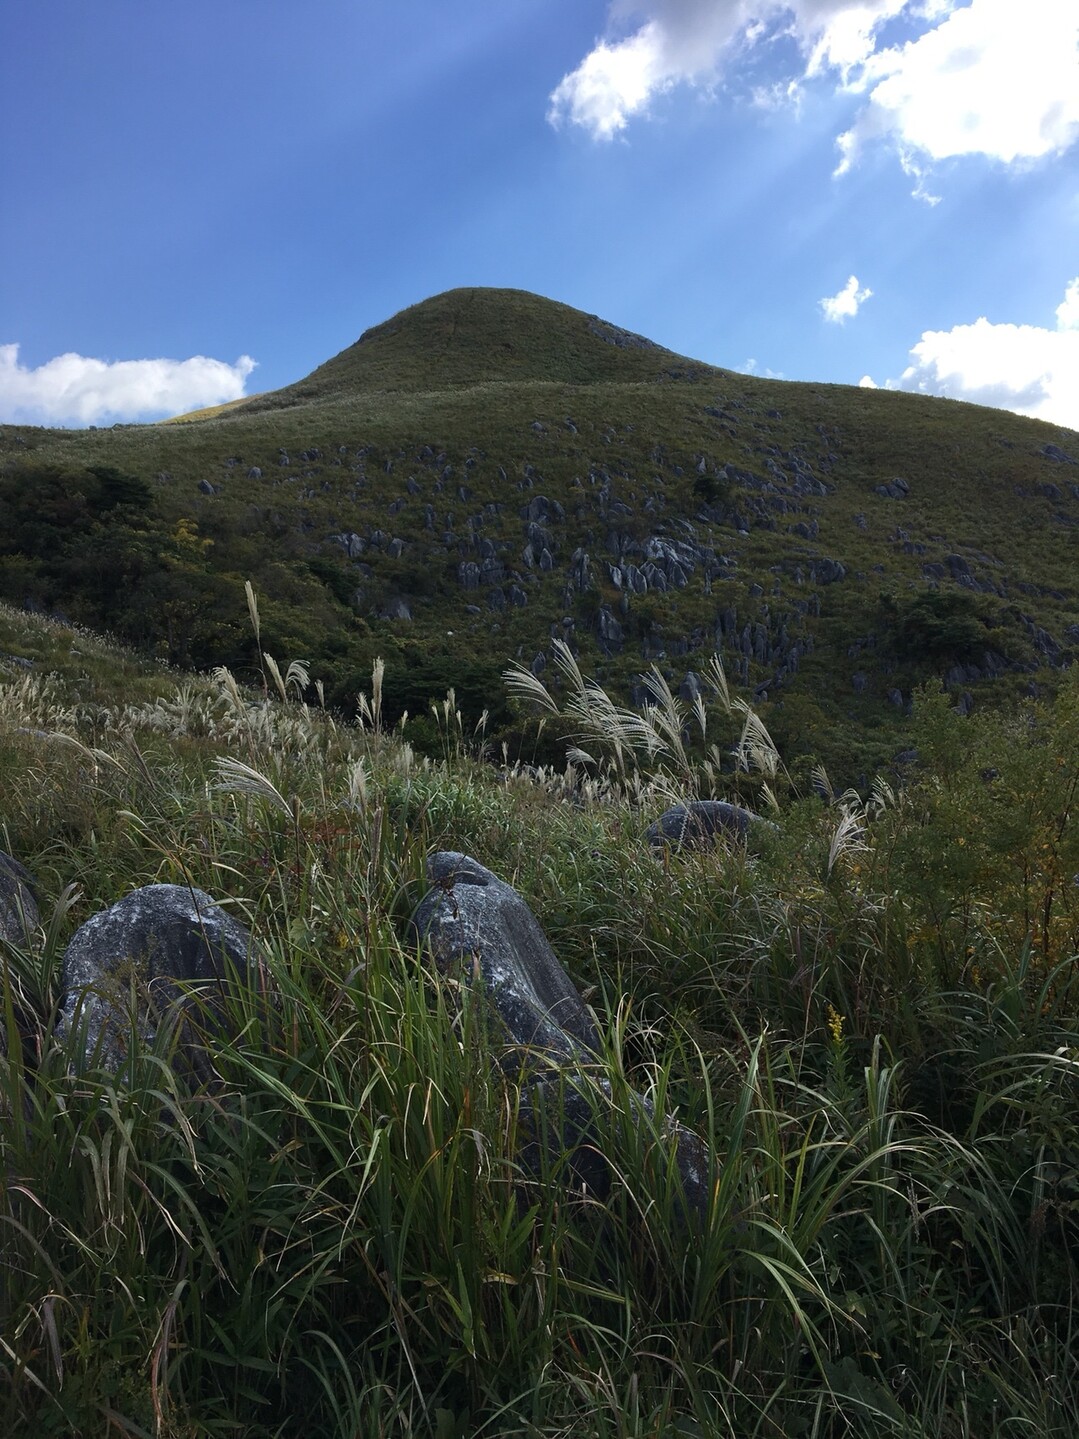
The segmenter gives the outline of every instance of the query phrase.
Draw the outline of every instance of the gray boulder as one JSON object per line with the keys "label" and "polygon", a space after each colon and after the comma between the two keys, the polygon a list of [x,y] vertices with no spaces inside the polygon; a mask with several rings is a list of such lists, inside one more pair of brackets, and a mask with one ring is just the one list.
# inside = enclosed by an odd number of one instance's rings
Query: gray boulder
{"label": "gray boulder", "polygon": [[889,482],[875,487],[875,493],[883,497],[894,499],[904,499],[910,494],[910,486],[908,481],[901,477],[895,477]]}
{"label": "gray boulder", "polygon": [[1060,447],[1054,444],[1047,444],[1041,448],[1041,454],[1048,459],[1057,463],[1073,465],[1079,463],[1069,454]]}
{"label": "gray boulder", "polygon": [[822,585],[829,585],[843,580],[847,574],[846,567],[840,562],[830,558],[823,558],[813,561],[810,567],[811,578]]}
{"label": "gray boulder", "polygon": [[[496,1033],[506,1046],[500,1061],[505,1074],[522,1082],[518,1112],[519,1161],[525,1173],[537,1177],[562,1174],[574,1190],[602,1199],[611,1191],[612,1169],[604,1153],[603,1135],[609,1133],[613,1092],[601,1063],[602,1040],[595,1022],[554,953],[534,915],[516,891],[471,857],[453,851],[431,855],[427,869],[432,888],[416,909],[410,924],[412,937],[426,946],[439,968],[470,987],[478,981],[490,1003]],[[686,1218],[699,1219],[708,1212],[711,1162],[707,1148],[697,1135],[673,1122],[656,1123],[650,1102],[631,1092],[627,1114],[661,1182],[672,1159],[677,1169]]]}
{"label": "gray boulder", "polygon": [[213,1070],[195,1037],[193,1019],[218,1025],[225,997],[232,986],[243,986],[262,957],[248,930],[200,889],[156,883],[134,891],[81,925],[65,950],[62,968],[63,996],[57,1033],[74,1044],[77,1064],[101,1066],[117,1074],[125,1060],[133,1021],[144,1042],[151,1042],[162,1022],[179,1027],[179,1048],[196,1078],[205,1079]]}
{"label": "gray boulder", "polygon": [[505,1040],[510,1046],[535,1050],[560,1062],[593,1059],[602,1046],[594,1021],[548,942],[538,922],[518,892],[472,858],[457,852],[438,852],[428,860],[427,875],[432,887],[415,911],[410,925],[413,937],[424,943],[442,971],[460,975],[469,985],[478,977],[500,1022]]}
{"label": "gray boulder", "polygon": [[740,806],[723,801],[707,800],[671,807],[646,830],[645,839],[654,848],[668,847],[673,850],[706,848],[720,838],[731,838],[744,841],[748,838],[753,825],[770,825],[754,813]]}
{"label": "gray boulder", "polygon": [[406,621],[411,621],[413,617],[408,599],[399,596],[390,599],[379,612],[379,619]]}
{"label": "gray boulder", "polygon": [[[32,892],[32,878],[23,866],[12,857],[0,850],[0,939],[21,949],[30,947],[39,922],[39,911]],[[4,1013],[0,1007],[0,1059],[8,1055],[8,1036]],[[26,1018],[16,991],[13,995],[16,1026],[21,1029]],[[0,966],[7,964],[4,957],[0,955]],[[3,1002],[3,990],[0,986],[0,1006]]]}
{"label": "gray boulder", "polygon": [[0,939],[21,947],[29,946],[40,919],[38,908],[33,895],[31,877],[24,867],[12,857],[0,850]]}

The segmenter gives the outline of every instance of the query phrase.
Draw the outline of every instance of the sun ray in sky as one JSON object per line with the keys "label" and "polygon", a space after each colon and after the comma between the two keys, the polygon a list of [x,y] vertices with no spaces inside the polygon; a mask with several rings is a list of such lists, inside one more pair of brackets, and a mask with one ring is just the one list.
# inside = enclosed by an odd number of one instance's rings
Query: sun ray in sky
{"label": "sun ray in sky", "polygon": [[1071,328],[1056,315],[1079,270],[1079,209],[1073,202],[1079,138],[1079,7],[1067,0],[679,0],[518,0],[371,6],[298,7],[288,0],[230,7],[194,0],[181,9],[119,0],[103,8],[56,0],[48,6],[8,6],[0,17],[0,76],[14,143],[0,148],[0,182],[19,219],[0,233],[0,418],[71,424],[149,417],[244,394],[256,361],[260,390],[289,383],[399,308],[459,284],[515,285],[603,314],[680,352],[734,367],[753,355],[761,368],[793,378],[857,383],[860,378],[1022,408],[1079,427]]}

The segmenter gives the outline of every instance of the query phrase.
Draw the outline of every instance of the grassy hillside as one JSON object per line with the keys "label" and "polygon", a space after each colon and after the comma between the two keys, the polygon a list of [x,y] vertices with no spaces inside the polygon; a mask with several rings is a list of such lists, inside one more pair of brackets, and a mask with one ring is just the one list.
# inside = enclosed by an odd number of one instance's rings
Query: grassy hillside
{"label": "grassy hillside", "polygon": [[[706,792],[715,780],[685,747],[673,699],[650,711],[653,757],[616,745],[617,717],[567,664],[560,694],[581,694],[594,772],[492,767],[470,758],[453,704],[439,708],[442,760],[424,759],[379,726],[378,677],[368,678],[363,730],[299,703],[265,660],[268,693],[151,665],[86,632],[0,606],[0,802],[4,844],[35,876],[43,922],[25,946],[5,944],[0,1001],[0,1431],[7,1435],[338,1436],[727,1436],[731,1439],[984,1439],[1021,1433],[1071,1439],[1076,1408],[1079,1108],[1078,689],[1068,674],[1054,703],[1030,701],[1014,718],[982,707],[963,719],[942,694],[921,697],[910,722],[921,757],[902,793],[797,795],[736,687],[706,686],[707,736],[724,752],[738,745],[740,793],[776,819],[754,848],[656,859],[641,838],[672,790]],[[496,1064],[473,995],[431,969],[406,936],[430,851],[464,849],[519,887],[595,1012],[609,1052],[597,1075],[598,1142],[617,1172],[608,1204],[569,1194],[557,1163],[539,1176],[520,1165],[517,1086]],[[166,1035],[133,1048],[125,1076],[75,1071],[55,1032],[62,951],[76,926],[132,888],[155,880],[200,886],[249,924],[264,950],[271,1003],[239,993],[213,1046],[215,1081],[194,1091],[176,1077]],[[705,1136],[714,1154],[712,1211],[702,1229],[688,1228],[648,1127],[630,1119],[631,1088]]]}
{"label": "grassy hillside", "polygon": [[307,379],[261,400],[268,409],[323,399],[349,399],[362,392],[429,392],[491,384],[580,384],[651,382],[670,377],[669,368],[692,364],[642,337],[556,302],[521,291],[472,288],[447,292],[411,307],[362,335],[358,342],[313,372]]}
{"label": "grassy hillside", "polygon": [[[175,424],[82,432],[0,429],[0,594],[103,627],[179,665],[229,664],[249,675],[256,661],[244,623],[243,581],[252,580],[262,597],[266,649],[317,663],[333,702],[348,710],[374,656],[387,658],[389,712],[410,711],[418,745],[430,742],[428,706],[451,682],[470,717],[492,708],[492,724],[517,739],[497,678],[511,657],[542,671],[553,660],[552,639],[566,639],[616,693],[640,693],[639,675],[655,659],[675,686],[701,673],[714,649],[750,692],[794,763],[822,757],[843,776],[865,779],[910,746],[909,706],[917,684],[939,677],[963,709],[1053,689],[1075,650],[1079,436],[995,410],[905,394],[760,380],[683,359],[596,318],[519,291],[464,290],[433,298],[385,322],[298,384]],[[94,471],[106,468],[143,483],[145,497],[116,502]]]}

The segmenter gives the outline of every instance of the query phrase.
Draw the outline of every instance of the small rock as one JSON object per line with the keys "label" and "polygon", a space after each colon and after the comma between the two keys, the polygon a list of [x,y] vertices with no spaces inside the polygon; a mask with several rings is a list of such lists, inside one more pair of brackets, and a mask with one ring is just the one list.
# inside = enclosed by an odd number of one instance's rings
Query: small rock
{"label": "small rock", "polygon": [[668,847],[673,850],[706,848],[718,838],[747,839],[754,824],[770,824],[754,813],[740,806],[723,801],[707,800],[672,807],[648,828],[645,834],[646,842],[654,848]]}

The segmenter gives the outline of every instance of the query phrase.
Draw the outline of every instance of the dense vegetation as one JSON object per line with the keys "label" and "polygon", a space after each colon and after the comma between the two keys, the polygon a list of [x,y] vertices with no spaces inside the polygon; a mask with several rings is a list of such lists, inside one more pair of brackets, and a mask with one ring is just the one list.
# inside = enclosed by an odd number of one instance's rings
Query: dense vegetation
{"label": "dense vegetation", "polygon": [[[493,765],[450,697],[428,717],[440,759],[422,758],[386,721],[380,672],[365,683],[362,727],[302,704],[306,676],[266,657],[266,619],[242,604],[220,621],[241,628],[265,690],[148,667],[114,645],[60,623],[0,610],[0,785],[3,844],[37,877],[43,922],[31,945],[5,947],[0,1074],[0,1430],[6,1434],[405,1436],[902,1436],[906,1439],[1070,1438],[1079,1406],[1076,1293],[1079,1228],[1079,824],[1079,685],[1069,671],[1054,699],[962,716],[939,687],[917,693],[910,725],[918,755],[902,784],[836,794],[820,768],[809,787],[792,782],[762,720],[714,665],[692,710],[652,675],[654,704],[633,718],[555,650],[561,684],[544,689],[519,670],[511,689],[543,705],[580,748],[568,770]],[[432,971],[404,938],[430,850],[465,849],[519,887],[594,1008],[607,1041],[604,1144],[619,1178],[605,1207],[571,1195],[559,1173],[530,1176],[517,1164],[515,1087],[495,1069],[472,999]],[[237,996],[214,1087],[193,1092],[175,1079],[164,1040],[136,1050],[124,1082],[102,1071],[75,1076],[54,1032],[62,951],[75,926],[137,884],[165,880],[205,887],[250,924],[266,950],[270,1003]],[[776,820],[753,847],[655,859],[640,835],[673,793],[741,797]],[[688,1227],[648,1133],[626,1116],[629,1086],[707,1136],[714,1149],[713,1208],[703,1231]],[[905,611],[905,632],[977,622],[931,602]]]}
{"label": "dense vegetation", "polygon": [[328,702],[350,716],[375,656],[387,660],[386,715],[412,714],[415,747],[430,749],[426,707],[451,685],[469,722],[490,710],[489,734],[509,725],[498,676],[514,657],[539,670],[553,659],[552,639],[566,639],[608,689],[627,698],[654,660],[676,687],[717,649],[803,776],[819,758],[844,782],[867,778],[912,746],[908,713],[914,689],[937,677],[965,707],[1051,692],[1077,649],[1075,540],[1079,530],[1079,439],[1073,433],[994,410],[912,395],[763,380],[696,364],[576,310],[515,291],[460,290],[425,301],[378,327],[295,386],[175,423],[81,432],[0,427],[0,597],[106,630],[175,665],[257,674],[257,656],[242,618],[244,580],[257,584],[267,649],[309,659],[324,680]]}

